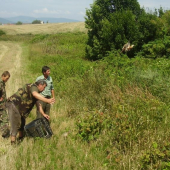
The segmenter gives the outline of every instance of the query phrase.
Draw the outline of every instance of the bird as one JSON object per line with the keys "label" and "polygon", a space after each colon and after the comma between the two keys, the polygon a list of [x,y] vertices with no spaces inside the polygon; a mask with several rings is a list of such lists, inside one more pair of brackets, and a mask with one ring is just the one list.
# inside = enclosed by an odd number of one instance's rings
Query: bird
{"label": "bird", "polygon": [[123,47],[121,52],[127,52],[131,50],[134,46],[135,45],[130,45],[130,44],[129,40]]}

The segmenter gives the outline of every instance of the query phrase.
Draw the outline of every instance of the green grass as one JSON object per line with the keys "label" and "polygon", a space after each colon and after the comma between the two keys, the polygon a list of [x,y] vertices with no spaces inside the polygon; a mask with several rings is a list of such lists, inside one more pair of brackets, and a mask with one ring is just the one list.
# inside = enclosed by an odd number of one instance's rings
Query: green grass
{"label": "green grass", "polygon": [[[40,139],[25,139],[16,149],[18,153],[13,156],[15,169],[56,169],[60,170],[81,169],[97,169],[101,170],[108,169],[168,169],[170,156],[169,147],[170,132],[169,105],[170,101],[169,84],[170,79],[169,74],[170,61],[167,59],[145,59],[141,57],[137,57],[133,59],[128,59],[127,56],[116,53],[111,53],[104,60],[93,62],[85,60],[85,44],[87,39],[87,35],[83,33],[64,33],[52,35],[26,35],[26,40],[18,36],[10,39],[24,42],[25,52],[25,59],[28,81],[34,82],[37,76],[41,75],[41,69],[43,65],[48,65],[51,69],[51,75],[54,82],[56,101],[51,110],[51,126],[55,135],[50,140]],[[31,120],[35,118],[35,110],[28,119]],[[66,132],[69,132],[66,138],[62,135]]]}

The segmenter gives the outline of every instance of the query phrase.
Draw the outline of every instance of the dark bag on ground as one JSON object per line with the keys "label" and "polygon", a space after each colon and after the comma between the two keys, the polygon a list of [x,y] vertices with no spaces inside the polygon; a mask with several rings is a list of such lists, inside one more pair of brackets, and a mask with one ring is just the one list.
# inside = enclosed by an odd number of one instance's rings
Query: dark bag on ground
{"label": "dark bag on ground", "polygon": [[32,137],[36,137],[49,138],[53,135],[53,133],[50,126],[49,121],[45,118],[41,118],[34,120],[28,124],[26,125],[25,125],[24,129],[26,133],[26,136]]}

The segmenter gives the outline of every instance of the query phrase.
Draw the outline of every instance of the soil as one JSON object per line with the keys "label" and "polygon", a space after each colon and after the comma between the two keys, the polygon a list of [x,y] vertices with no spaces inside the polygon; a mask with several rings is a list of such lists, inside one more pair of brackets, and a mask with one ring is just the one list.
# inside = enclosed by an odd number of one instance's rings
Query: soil
{"label": "soil", "polygon": [[6,87],[7,97],[8,97],[14,93],[15,92],[16,92],[20,85],[22,80],[21,77],[21,72],[22,74],[21,67],[21,61],[22,49],[20,45],[21,44],[13,43],[15,42],[10,42],[0,41],[0,74],[1,74],[5,71],[9,71],[11,76],[7,83],[6,82]]}
{"label": "soil", "polygon": [[[23,66],[21,65],[22,55],[22,48],[20,44],[13,42],[4,41],[0,41],[0,75],[5,71],[9,71],[11,76],[7,83],[6,82],[6,87],[7,97],[9,97],[14,93],[17,91],[17,90],[21,85],[24,80],[22,74],[24,69],[22,68]],[[15,169],[14,165],[15,158],[12,156],[10,155],[15,155],[17,154],[17,150],[13,147],[11,146],[10,142],[10,138],[6,139],[5,139],[0,136],[0,166],[1,168],[0,169],[8,170],[13,169]],[[10,165],[9,163],[10,161]]]}

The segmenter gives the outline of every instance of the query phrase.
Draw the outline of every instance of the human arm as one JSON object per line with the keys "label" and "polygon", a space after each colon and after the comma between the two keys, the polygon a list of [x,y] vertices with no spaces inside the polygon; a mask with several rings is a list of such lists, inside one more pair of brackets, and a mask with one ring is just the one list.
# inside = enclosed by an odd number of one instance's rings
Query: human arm
{"label": "human arm", "polygon": [[2,101],[6,98],[5,91],[3,84],[0,82],[0,101]]}
{"label": "human arm", "polygon": [[44,113],[43,108],[42,110],[42,106],[37,100],[36,104],[37,108],[42,115],[44,117],[49,120],[50,118],[50,116]]}
{"label": "human arm", "polygon": [[35,98],[44,102],[51,104],[55,103],[55,99],[53,98],[48,99],[39,94],[38,92],[34,91],[33,90],[32,94]]}
{"label": "human arm", "polygon": [[51,90],[52,98],[55,98],[54,89]]}

